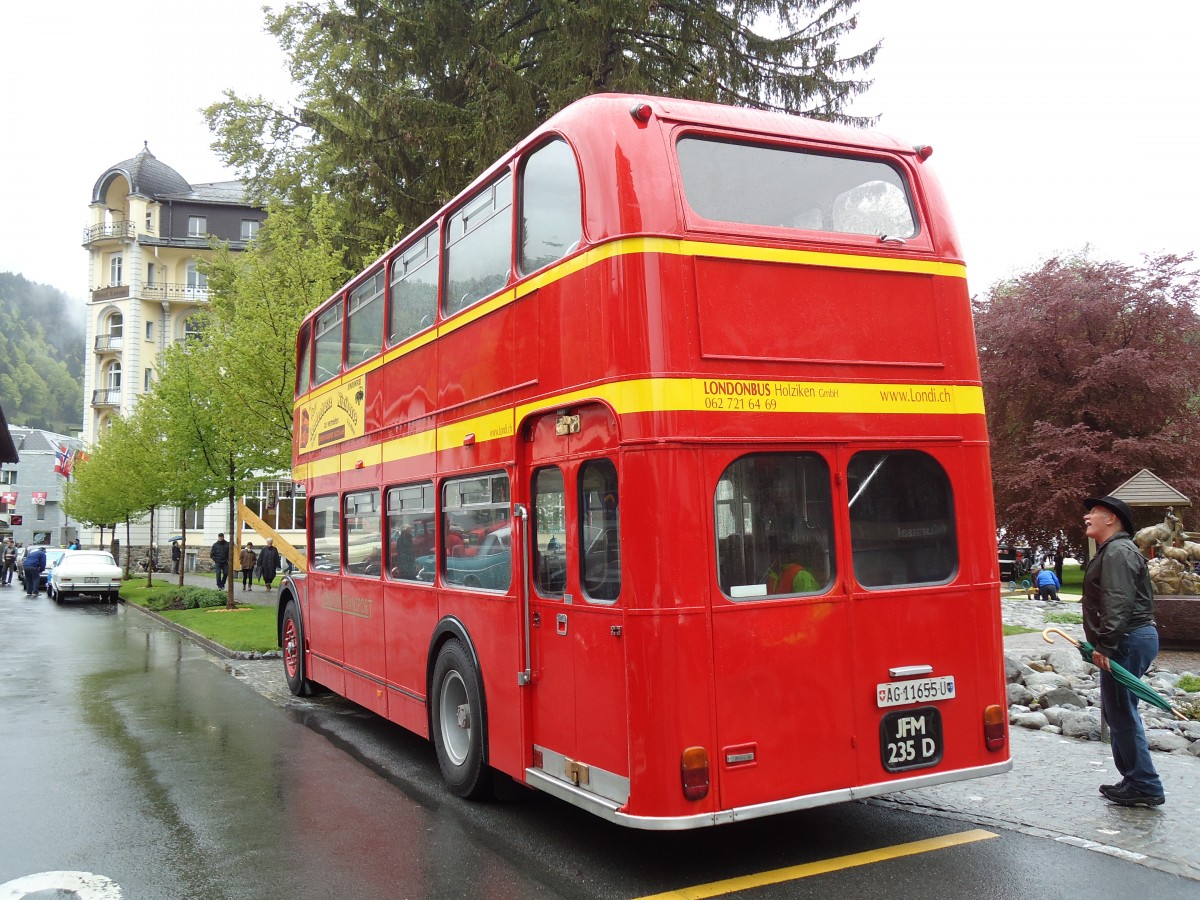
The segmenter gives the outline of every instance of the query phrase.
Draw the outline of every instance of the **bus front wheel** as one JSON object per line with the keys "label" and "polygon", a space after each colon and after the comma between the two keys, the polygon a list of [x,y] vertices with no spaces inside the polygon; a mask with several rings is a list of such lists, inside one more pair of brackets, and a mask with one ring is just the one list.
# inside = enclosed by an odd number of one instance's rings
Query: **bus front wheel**
{"label": "bus front wheel", "polygon": [[281,637],[286,680],[291,693],[296,696],[309,696],[314,692],[312,683],[306,678],[303,645],[303,626],[296,602],[290,599],[285,609]]}
{"label": "bus front wheel", "polygon": [[469,800],[485,796],[491,788],[491,772],[485,761],[486,736],[483,718],[483,690],[476,666],[459,640],[448,640],[438,653],[432,680],[432,733],[440,769],[444,780],[452,793]]}

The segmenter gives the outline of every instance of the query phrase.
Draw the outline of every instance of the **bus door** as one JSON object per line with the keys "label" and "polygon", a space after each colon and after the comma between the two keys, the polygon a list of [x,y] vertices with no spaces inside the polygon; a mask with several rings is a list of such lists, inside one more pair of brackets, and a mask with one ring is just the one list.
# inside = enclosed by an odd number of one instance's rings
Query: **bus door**
{"label": "bus door", "polygon": [[713,458],[715,565],[718,587],[712,601],[717,740],[715,767],[719,767],[720,803],[724,809],[848,787],[856,778],[853,685],[853,647],[844,576],[838,571],[834,482],[836,452],[808,445],[804,449],[717,456]]}
{"label": "bus door", "polygon": [[530,512],[526,570],[530,603],[531,681],[533,765],[552,776],[621,804],[628,799],[628,758],[625,657],[622,633],[619,493],[615,455],[617,432],[616,420],[606,408],[595,405],[547,415],[531,422],[525,433]]}

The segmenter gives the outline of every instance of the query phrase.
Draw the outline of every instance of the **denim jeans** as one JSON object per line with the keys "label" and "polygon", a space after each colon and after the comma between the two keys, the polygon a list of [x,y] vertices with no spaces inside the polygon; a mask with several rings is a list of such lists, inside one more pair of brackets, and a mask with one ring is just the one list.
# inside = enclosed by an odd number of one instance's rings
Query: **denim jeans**
{"label": "denim jeans", "polygon": [[[1110,731],[1112,755],[1117,769],[1128,783],[1143,794],[1163,796],[1164,790],[1152,761],[1142,722],[1137,710],[1138,699],[1108,673],[1102,671],[1100,681],[1102,709]],[[1157,632],[1154,625],[1146,625],[1124,635],[1119,642],[1117,653],[1111,657],[1112,662],[1118,663],[1138,677],[1144,675],[1158,654],[1159,644]]]}
{"label": "denim jeans", "polygon": [[223,563],[215,562],[214,568],[217,584],[217,589],[224,589],[226,582],[229,575],[229,566],[228,562]]}

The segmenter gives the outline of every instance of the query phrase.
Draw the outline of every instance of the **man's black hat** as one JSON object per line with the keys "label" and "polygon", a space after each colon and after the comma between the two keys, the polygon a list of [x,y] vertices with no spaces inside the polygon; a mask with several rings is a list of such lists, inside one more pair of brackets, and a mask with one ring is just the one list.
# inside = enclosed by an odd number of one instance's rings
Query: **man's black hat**
{"label": "man's black hat", "polygon": [[1123,530],[1132,535],[1134,531],[1131,508],[1123,501],[1110,495],[1099,498],[1087,498],[1084,502],[1086,509],[1090,510],[1097,505],[1103,506],[1117,515],[1123,526]]}

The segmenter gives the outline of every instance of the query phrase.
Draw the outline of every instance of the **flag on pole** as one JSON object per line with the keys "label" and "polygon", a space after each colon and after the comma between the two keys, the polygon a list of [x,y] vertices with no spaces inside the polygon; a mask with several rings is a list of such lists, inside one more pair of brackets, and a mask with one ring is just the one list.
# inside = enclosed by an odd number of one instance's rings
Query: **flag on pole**
{"label": "flag on pole", "polygon": [[56,473],[65,477],[69,474],[69,455],[66,445],[60,445],[60,448],[56,452],[54,470]]}

